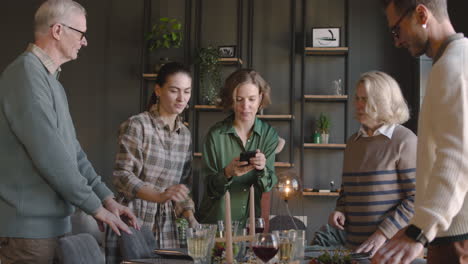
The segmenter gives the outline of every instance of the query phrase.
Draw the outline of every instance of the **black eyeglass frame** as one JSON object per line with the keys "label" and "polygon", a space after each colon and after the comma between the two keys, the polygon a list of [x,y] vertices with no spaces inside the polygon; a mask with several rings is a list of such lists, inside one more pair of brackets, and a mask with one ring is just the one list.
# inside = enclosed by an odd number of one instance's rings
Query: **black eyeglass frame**
{"label": "black eyeglass frame", "polygon": [[[72,30],[77,32],[81,34],[80,41],[84,39],[82,38],[86,38],[87,40],[86,32],[84,32],[75,28],[62,23],[56,23],[59,24]],[[49,26],[52,27],[53,27],[53,25]]]}
{"label": "black eyeglass frame", "polygon": [[397,39],[399,38],[400,28],[400,24],[406,16],[410,14],[411,12],[415,10],[415,7],[410,7],[404,12],[395,24],[395,25],[390,28],[390,31],[392,35],[395,39]]}

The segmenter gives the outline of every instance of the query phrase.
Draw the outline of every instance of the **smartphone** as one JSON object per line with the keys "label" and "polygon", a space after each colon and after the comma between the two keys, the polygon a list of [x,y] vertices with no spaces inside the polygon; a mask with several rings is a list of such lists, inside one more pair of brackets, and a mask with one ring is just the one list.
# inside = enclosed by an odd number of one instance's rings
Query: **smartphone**
{"label": "smartphone", "polygon": [[250,158],[252,158],[256,156],[256,151],[245,151],[247,152],[242,152],[240,155],[240,162],[245,161],[249,162],[250,165],[249,159],[250,161]]}

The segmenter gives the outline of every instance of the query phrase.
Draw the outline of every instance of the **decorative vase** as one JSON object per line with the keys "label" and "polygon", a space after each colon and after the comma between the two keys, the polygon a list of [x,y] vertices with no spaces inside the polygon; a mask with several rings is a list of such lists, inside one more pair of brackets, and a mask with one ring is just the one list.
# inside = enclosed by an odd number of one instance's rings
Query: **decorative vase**
{"label": "decorative vase", "polygon": [[318,144],[320,144],[322,142],[321,135],[320,133],[316,131],[313,136],[313,143]]}
{"label": "decorative vase", "polygon": [[328,144],[329,142],[329,134],[321,134],[321,140],[322,144]]}

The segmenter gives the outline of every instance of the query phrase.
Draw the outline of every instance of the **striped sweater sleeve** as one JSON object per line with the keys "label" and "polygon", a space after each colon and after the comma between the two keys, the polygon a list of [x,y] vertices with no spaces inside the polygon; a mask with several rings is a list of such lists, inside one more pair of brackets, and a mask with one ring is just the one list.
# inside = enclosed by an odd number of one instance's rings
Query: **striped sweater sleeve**
{"label": "striped sweater sleeve", "polygon": [[400,156],[396,168],[397,180],[401,195],[404,197],[401,201],[395,208],[395,209],[388,212],[386,217],[379,226],[380,229],[388,239],[394,236],[399,230],[408,225],[408,224],[414,213],[415,180],[416,170],[416,160],[417,138],[415,135],[407,137],[400,147]]}

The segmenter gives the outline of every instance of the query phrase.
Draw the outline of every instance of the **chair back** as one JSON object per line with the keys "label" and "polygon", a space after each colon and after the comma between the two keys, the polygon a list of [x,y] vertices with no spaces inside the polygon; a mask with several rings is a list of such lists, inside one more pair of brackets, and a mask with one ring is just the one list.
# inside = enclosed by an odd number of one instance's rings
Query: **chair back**
{"label": "chair back", "polygon": [[142,226],[140,230],[137,230],[132,227],[130,227],[133,234],[129,234],[122,232],[121,240],[120,245],[120,249],[123,260],[140,259],[150,258],[158,256],[153,252],[156,248],[156,241],[153,233],[148,227]]}
{"label": "chair back", "polygon": [[[297,229],[302,230],[306,230],[306,227],[304,223],[300,220],[295,217],[290,218],[292,217],[285,215],[278,215],[269,220],[269,230],[270,232],[276,230],[283,230],[296,229],[296,226],[297,226]],[[295,226],[294,223],[297,225]]]}
{"label": "chair back", "polygon": [[100,264],[104,264],[105,262],[104,256],[100,249],[96,240],[93,236],[87,233],[83,233],[79,234],[73,235],[63,237],[59,239],[58,251],[57,254],[58,260],[60,264],[87,264],[91,263]]}

